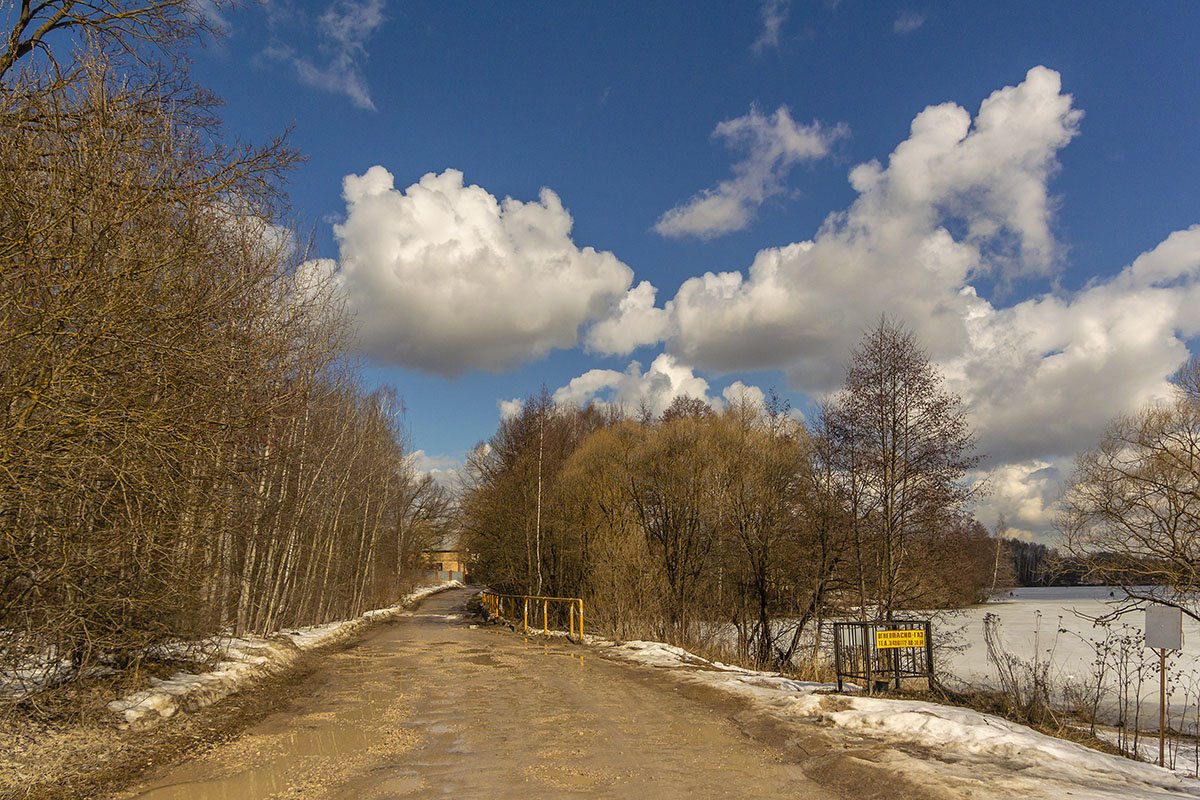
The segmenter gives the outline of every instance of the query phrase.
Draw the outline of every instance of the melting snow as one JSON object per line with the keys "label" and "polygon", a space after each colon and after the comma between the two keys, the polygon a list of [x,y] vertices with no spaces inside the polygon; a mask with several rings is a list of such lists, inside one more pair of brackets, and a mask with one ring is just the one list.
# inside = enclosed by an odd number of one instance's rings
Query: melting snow
{"label": "melting snow", "polygon": [[796,681],[777,673],[759,672],[712,662],[674,646],[654,642],[634,641],[621,644],[593,640],[619,658],[676,672],[684,680],[700,683],[749,698],[759,709],[788,722],[818,722],[886,742],[929,748],[936,758],[905,756],[905,777],[934,782],[938,775],[949,775],[972,787],[972,797],[1089,798],[1096,800],[1180,797],[1200,797],[1200,781],[1148,764],[1108,755],[989,714],[927,702],[832,694],[836,685]]}

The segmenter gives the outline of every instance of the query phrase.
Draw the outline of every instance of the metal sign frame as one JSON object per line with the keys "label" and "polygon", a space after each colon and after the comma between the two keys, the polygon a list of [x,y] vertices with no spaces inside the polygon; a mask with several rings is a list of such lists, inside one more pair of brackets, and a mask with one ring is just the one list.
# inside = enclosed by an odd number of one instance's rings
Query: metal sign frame
{"label": "metal sign frame", "polygon": [[[933,666],[931,621],[908,619],[870,622],[833,622],[835,663],[838,692],[843,691],[844,683],[848,678],[861,683],[868,693],[892,687],[898,691],[904,679],[925,679],[932,690],[934,677]],[[923,645],[878,646],[876,633],[889,631],[923,633]],[[921,637],[906,635],[898,638],[914,641]]]}

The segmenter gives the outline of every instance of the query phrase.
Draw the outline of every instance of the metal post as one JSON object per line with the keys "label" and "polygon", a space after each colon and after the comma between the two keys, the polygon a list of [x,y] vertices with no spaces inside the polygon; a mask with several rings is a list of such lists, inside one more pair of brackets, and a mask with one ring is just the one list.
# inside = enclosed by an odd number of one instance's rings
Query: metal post
{"label": "metal post", "polygon": [[841,623],[835,623],[833,629],[835,641],[834,653],[835,657],[835,669],[837,677],[837,690],[839,693],[843,691],[842,662]]}
{"label": "metal post", "polygon": [[582,644],[584,637],[584,601],[579,598],[579,633],[580,641]]}
{"label": "metal post", "polygon": [[570,635],[574,636],[575,630],[575,607],[574,603],[569,604],[570,610],[570,618],[569,625]]}
{"label": "metal post", "polygon": [[929,689],[932,693],[934,689],[934,677],[933,662],[932,639],[931,622],[927,620],[924,624],[925,634],[925,643],[926,669]]}
{"label": "metal post", "polygon": [[543,599],[543,630],[544,634],[548,633],[548,601]]}
{"label": "metal post", "polygon": [[529,601],[527,596],[523,602],[523,629],[526,633],[528,630],[528,613]]}
{"label": "metal post", "polygon": [[1160,703],[1159,726],[1159,745],[1158,764],[1160,767],[1164,766],[1164,755],[1166,716],[1166,649],[1157,649],[1160,659]]}
{"label": "metal post", "polygon": [[901,688],[901,650],[898,648],[893,648],[889,651],[890,655],[894,677],[894,683],[895,689],[898,693]]}
{"label": "metal post", "polygon": [[863,638],[863,643],[865,658],[867,693],[871,695],[874,691],[874,663],[873,665],[874,654],[873,650],[874,640],[875,625],[871,624],[865,624],[861,627]]}

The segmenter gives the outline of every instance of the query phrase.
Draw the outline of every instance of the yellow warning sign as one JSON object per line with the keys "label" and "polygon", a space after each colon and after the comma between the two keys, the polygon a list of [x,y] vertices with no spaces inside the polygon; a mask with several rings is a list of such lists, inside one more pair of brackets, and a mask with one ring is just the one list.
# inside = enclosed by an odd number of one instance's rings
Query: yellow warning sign
{"label": "yellow warning sign", "polygon": [[875,645],[877,649],[898,648],[916,648],[925,646],[925,632],[922,628],[914,630],[876,630],[875,635]]}

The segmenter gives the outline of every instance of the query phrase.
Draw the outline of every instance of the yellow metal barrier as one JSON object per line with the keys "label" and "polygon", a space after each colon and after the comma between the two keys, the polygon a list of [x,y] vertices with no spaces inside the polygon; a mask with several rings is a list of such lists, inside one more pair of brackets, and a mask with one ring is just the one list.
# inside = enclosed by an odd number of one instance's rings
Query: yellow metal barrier
{"label": "yellow metal barrier", "polygon": [[537,620],[538,605],[541,607],[541,617],[543,633],[549,633],[548,619],[550,604],[569,603],[569,635],[574,638],[577,634],[579,642],[583,640],[584,622],[584,601],[580,598],[500,594],[485,590],[481,595],[481,600],[490,617],[495,617],[521,624],[524,631],[529,631],[530,604],[533,603],[535,624]]}

